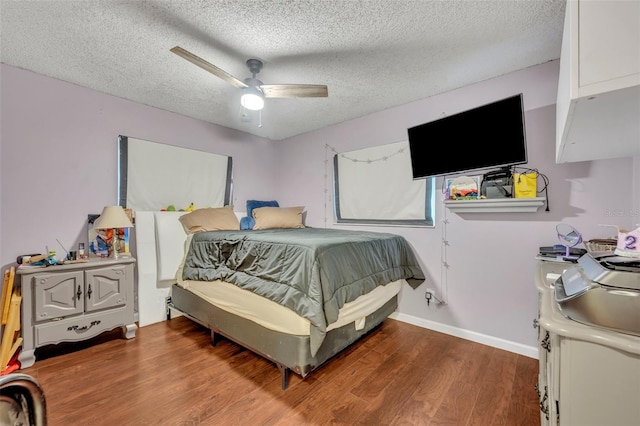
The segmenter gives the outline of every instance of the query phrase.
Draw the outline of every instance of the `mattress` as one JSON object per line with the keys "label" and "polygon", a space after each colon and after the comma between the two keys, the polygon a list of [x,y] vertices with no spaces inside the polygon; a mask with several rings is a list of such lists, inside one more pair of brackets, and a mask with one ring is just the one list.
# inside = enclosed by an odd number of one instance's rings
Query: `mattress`
{"label": "mattress", "polygon": [[[311,325],[309,320],[300,316],[291,309],[230,283],[219,280],[211,281],[196,281],[178,279],[178,285],[223,310],[256,323],[271,330],[294,335],[309,336]],[[365,317],[374,312],[399,293],[404,280],[397,280],[382,286],[377,287],[370,292],[359,297],[354,301],[346,303],[339,311],[338,319],[327,327],[327,331],[352,323],[357,331],[365,327]]]}

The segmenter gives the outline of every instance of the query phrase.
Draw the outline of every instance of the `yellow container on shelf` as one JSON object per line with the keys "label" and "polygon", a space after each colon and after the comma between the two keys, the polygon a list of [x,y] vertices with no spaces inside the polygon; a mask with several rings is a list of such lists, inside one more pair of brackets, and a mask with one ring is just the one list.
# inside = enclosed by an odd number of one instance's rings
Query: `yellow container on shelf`
{"label": "yellow container on shelf", "polygon": [[535,198],[537,194],[537,182],[538,172],[532,172],[530,173],[513,173],[513,178],[514,194],[515,198]]}

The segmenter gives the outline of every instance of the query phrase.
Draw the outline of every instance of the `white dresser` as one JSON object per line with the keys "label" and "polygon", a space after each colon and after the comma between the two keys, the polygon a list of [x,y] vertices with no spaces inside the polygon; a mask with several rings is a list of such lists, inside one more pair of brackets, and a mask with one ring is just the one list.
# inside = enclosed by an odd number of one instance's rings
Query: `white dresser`
{"label": "white dresser", "polygon": [[540,261],[536,273],[535,282],[539,295],[538,340],[540,368],[537,389],[540,397],[541,425],[610,426],[640,426],[640,337],[611,331],[601,328],[585,325],[567,318],[560,311],[555,300],[553,285],[555,280],[570,263]]}

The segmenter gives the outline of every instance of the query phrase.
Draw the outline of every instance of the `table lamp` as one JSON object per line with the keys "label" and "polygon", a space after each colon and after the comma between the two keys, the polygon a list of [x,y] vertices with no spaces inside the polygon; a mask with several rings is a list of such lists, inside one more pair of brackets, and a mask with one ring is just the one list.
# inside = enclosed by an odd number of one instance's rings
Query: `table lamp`
{"label": "table lamp", "polygon": [[119,259],[118,248],[116,243],[117,235],[117,228],[131,228],[133,225],[123,208],[120,206],[105,206],[99,218],[94,223],[94,229],[109,229],[113,230],[113,235],[108,244],[110,248],[111,253],[110,257],[113,259]]}

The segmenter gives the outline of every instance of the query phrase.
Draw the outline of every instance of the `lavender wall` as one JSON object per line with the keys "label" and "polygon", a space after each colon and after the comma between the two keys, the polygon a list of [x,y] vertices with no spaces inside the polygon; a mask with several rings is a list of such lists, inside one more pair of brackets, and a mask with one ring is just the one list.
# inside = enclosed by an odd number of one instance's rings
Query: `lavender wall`
{"label": "lavender wall", "polygon": [[[398,318],[410,322],[536,357],[536,333],[531,324],[537,316],[537,296],[533,282],[538,246],[556,244],[555,226],[560,222],[566,222],[578,228],[588,238],[607,236],[610,231],[597,225],[602,224],[629,225],[630,219],[611,212],[632,210],[632,178],[634,171],[633,158],[564,164],[555,164],[555,109],[559,63],[554,61],[416,102],[394,108],[277,143],[280,165],[278,179],[280,191],[278,197],[282,205],[306,205],[307,223],[313,226],[333,226],[330,177],[331,153],[326,150],[327,143],[339,152],[406,140],[406,128],[438,118],[444,113],[450,114],[523,92],[528,144],[529,167],[537,168],[550,178],[549,197],[550,213],[542,209],[535,213],[490,213],[457,215],[444,208],[440,194],[436,206],[436,228],[356,228],[398,233],[406,237],[418,254],[429,279],[415,291],[407,287],[402,291]],[[438,297],[448,300],[446,306],[427,305],[424,295],[427,288],[435,289]],[[434,147],[434,155],[452,154],[452,147]],[[451,266],[447,269],[442,266],[442,258]],[[489,144],[479,140],[478,149]],[[450,244],[445,249],[443,238]],[[436,186],[441,189],[441,179]]]}
{"label": "lavender wall", "polygon": [[[638,178],[640,170],[639,158],[595,161],[557,165],[554,160],[555,111],[558,65],[555,61],[283,141],[274,142],[107,95],[1,64],[0,95],[0,263],[3,268],[14,262],[17,255],[59,248],[56,238],[69,248],[86,239],[86,215],[117,201],[117,138],[118,134],[232,156],[234,160],[234,203],[240,211],[248,198],[278,199],[282,205],[306,205],[308,225],[333,227],[330,193],[331,153],[325,149],[325,144],[342,151],[406,140],[406,128],[438,118],[444,112],[450,114],[517,93],[524,92],[530,166],[538,168],[550,178],[550,212],[515,214],[453,214],[438,201],[436,228],[358,228],[400,233],[413,245],[429,278],[418,290],[403,289],[398,318],[421,325],[529,355],[535,356],[536,335],[531,322],[537,315],[537,297],[532,283],[537,247],[556,243],[554,226],[561,221],[575,225],[588,238],[607,236],[608,231],[597,224],[613,224],[628,228],[638,222]],[[448,300],[447,306],[427,306],[423,296],[427,287]],[[441,241],[444,237],[450,242],[445,252]],[[443,255],[451,268],[440,266]]]}
{"label": "lavender wall", "polygon": [[243,210],[247,198],[262,196],[273,197],[275,189],[276,152],[271,141],[135,103],[5,65],[0,65],[1,80],[0,187],[0,263],[3,269],[21,254],[44,252],[46,248],[63,252],[56,238],[69,250],[87,239],[86,223],[87,213],[101,213],[103,206],[117,204],[117,136],[122,135],[232,156],[234,169],[234,189],[236,210]]}

